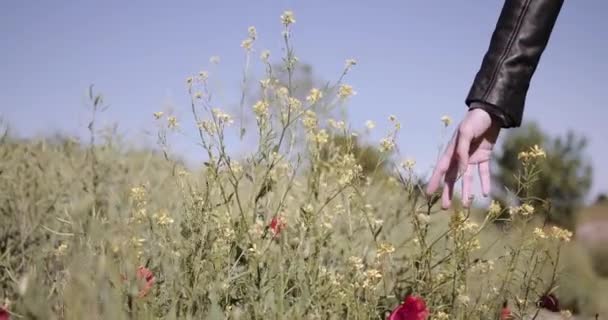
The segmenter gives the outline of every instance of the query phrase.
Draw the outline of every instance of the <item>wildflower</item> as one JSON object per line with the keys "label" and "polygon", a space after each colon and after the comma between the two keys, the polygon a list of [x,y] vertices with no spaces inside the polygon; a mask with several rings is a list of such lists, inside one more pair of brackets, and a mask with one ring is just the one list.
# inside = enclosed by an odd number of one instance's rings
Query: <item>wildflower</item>
{"label": "wildflower", "polygon": [[377,256],[378,258],[387,254],[390,254],[394,252],[395,250],[394,246],[392,244],[388,243],[381,243],[377,253]]}
{"label": "wildflower", "polygon": [[425,320],[429,317],[429,312],[427,308],[426,303],[421,297],[413,296],[407,296],[402,304],[399,305],[389,316],[388,320]]}
{"label": "wildflower", "polygon": [[220,60],[220,57],[218,56],[213,56],[211,57],[210,57],[209,61],[211,62],[209,63],[215,64],[219,64]]}
{"label": "wildflower", "polygon": [[311,110],[307,110],[302,120],[303,124],[306,129],[311,130],[316,127],[317,123],[317,119],[316,114],[315,112]]}
{"label": "wildflower", "polygon": [[248,34],[251,39],[256,39],[257,35],[257,32],[255,26],[250,26],[248,29]]}
{"label": "wildflower", "polygon": [[245,49],[246,51],[250,51],[253,45],[253,40],[250,38],[246,38],[248,39],[243,40],[241,44],[241,47]]}
{"label": "wildflower", "polygon": [[145,202],[146,198],[146,191],[145,187],[141,186],[137,186],[139,187],[135,187],[131,188],[130,196],[133,202],[140,204]]}
{"label": "wildflower", "polygon": [[63,256],[65,255],[68,248],[68,245],[64,243],[63,243],[57,247],[55,251],[55,255],[59,257]]}
{"label": "wildflower", "polygon": [[253,110],[257,117],[264,117],[268,115],[268,112],[269,106],[268,102],[260,100],[261,101],[256,102],[253,107]]}
{"label": "wildflower", "polygon": [[441,122],[443,122],[444,126],[447,127],[452,123],[452,119],[449,116],[445,115],[441,117]]}
{"label": "wildflower", "polygon": [[395,122],[397,119],[395,115],[389,115],[388,119],[390,120],[388,121]]}
{"label": "wildflower", "polygon": [[520,211],[522,215],[527,216],[534,213],[534,207],[528,204],[523,204]]}
{"label": "wildflower", "polygon": [[158,112],[154,112],[154,114],[153,114],[155,119],[158,120],[163,116],[164,112],[160,111]]}
{"label": "wildflower", "polygon": [[416,163],[417,162],[413,159],[407,159],[401,163],[401,167],[406,170],[412,170],[414,167]]}
{"label": "wildflower", "polygon": [[338,94],[341,99],[345,99],[353,95],[356,95],[356,91],[354,91],[352,86],[350,85],[344,84],[340,86],[338,90]]}
{"label": "wildflower", "polygon": [[195,98],[198,99],[202,99],[203,94],[201,93],[203,92],[197,91],[195,94]]}
{"label": "wildflower", "polygon": [[162,226],[165,225],[173,224],[174,221],[175,220],[170,217],[169,217],[167,212],[163,210],[160,214],[156,213],[152,217],[156,220],[157,224]]}
{"label": "wildflower", "polygon": [[319,89],[315,88],[312,88],[310,91],[309,95],[306,98],[306,100],[312,104],[316,103],[318,101],[322,98],[323,94],[322,93]]}
{"label": "wildflower", "polygon": [[536,239],[546,239],[547,237],[547,236],[543,230],[543,229],[536,227],[533,233]]}
{"label": "wildflower", "polygon": [[365,125],[368,130],[373,130],[371,129],[375,128],[375,123],[373,121],[369,120],[367,120],[365,124]]}
{"label": "wildflower", "polygon": [[175,116],[171,116],[167,118],[168,124],[168,128],[172,129],[177,127],[179,124],[176,117]]}
{"label": "wildflower", "polygon": [[383,152],[388,152],[392,151],[395,147],[395,144],[393,140],[389,138],[383,138],[380,142],[380,151]]}
{"label": "wildflower", "polygon": [[567,310],[564,310],[559,313],[565,318],[568,319],[572,318],[572,314],[571,311]]}
{"label": "wildflower", "polygon": [[302,105],[302,102],[298,99],[294,97],[289,97],[288,102],[289,110],[290,108],[291,112],[296,112],[300,110]]}
{"label": "wildflower", "polygon": [[295,14],[291,11],[284,11],[280,18],[281,18],[281,22],[286,26],[288,26],[296,22],[294,15]]}
{"label": "wildflower", "polygon": [[263,79],[259,81],[261,86],[261,87],[265,89],[270,87],[271,81],[271,79],[267,78],[268,79]]}
{"label": "wildflower", "polygon": [[320,145],[326,144],[329,140],[329,136],[326,130],[322,129],[316,134],[315,138],[316,142]]}
{"label": "wildflower", "polygon": [[558,312],[560,311],[559,302],[555,295],[551,293],[552,294],[544,295],[538,300],[537,305],[539,308],[543,308],[549,311],[554,312]]}
{"label": "wildflower", "polygon": [[349,258],[349,262],[355,269],[360,270],[364,268],[364,266],[360,257],[352,256]]}
{"label": "wildflower", "polygon": [[260,55],[260,59],[264,62],[268,62],[270,55],[270,51],[268,50],[264,50]]}
{"label": "wildflower", "polygon": [[551,227],[551,236],[555,239],[565,242],[569,242],[570,241],[573,234],[569,231],[556,226]]}
{"label": "wildflower", "polygon": [[233,123],[233,121],[232,116],[226,113],[219,109],[216,108],[212,110],[214,116],[216,117],[217,121],[221,124],[225,124],[229,125]]}
{"label": "wildflower", "polygon": [[489,214],[494,217],[499,215],[502,209],[500,203],[494,200],[493,199],[489,207]]}
{"label": "wildflower", "polygon": [[346,69],[350,69],[353,66],[357,64],[357,61],[354,59],[347,59],[345,63],[345,67]]}
{"label": "wildflower", "polygon": [[193,77],[189,76],[191,77],[187,77],[186,80],[187,85],[190,85],[188,86],[192,85],[193,81]]}
{"label": "wildflower", "polygon": [[140,298],[142,298],[146,296],[152,288],[156,280],[154,275],[148,268],[141,266],[137,269],[136,275],[137,279],[141,282],[143,281],[143,288],[140,289],[138,296]]}
{"label": "wildflower", "polygon": [[535,145],[530,149],[530,153],[533,157],[538,158],[543,157],[541,158],[546,158],[546,154],[544,150],[537,145]]}
{"label": "wildflower", "polygon": [[372,279],[378,279],[382,278],[382,275],[378,270],[374,269],[370,269],[365,272],[367,278],[371,280]]}
{"label": "wildflower", "polygon": [[208,79],[208,72],[203,70],[199,72],[199,79],[202,81],[204,81]]}
{"label": "wildflower", "polygon": [[276,236],[281,233],[281,231],[285,228],[286,224],[285,219],[281,216],[276,216],[272,218],[270,223],[269,226],[270,229],[273,233]]}

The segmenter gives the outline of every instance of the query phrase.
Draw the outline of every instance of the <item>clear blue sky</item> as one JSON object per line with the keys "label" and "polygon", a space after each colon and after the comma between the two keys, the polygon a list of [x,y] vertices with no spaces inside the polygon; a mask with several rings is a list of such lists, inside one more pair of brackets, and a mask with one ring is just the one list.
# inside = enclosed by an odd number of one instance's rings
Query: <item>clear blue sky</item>
{"label": "clear blue sky", "polygon": [[[420,172],[428,172],[434,163],[441,132],[439,118],[446,113],[458,121],[465,112],[464,99],[486,49],[503,1],[434,1],[428,0],[396,1],[284,1],[274,0],[252,1],[10,1],[0,1],[0,114],[21,137],[60,131],[80,135],[85,135],[88,116],[84,95],[88,85],[93,82],[112,106],[102,119],[106,123],[117,122],[121,133],[137,143],[149,143],[155,140],[144,132],[155,129],[151,113],[161,109],[169,100],[176,108],[176,114],[187,117],[184,77],[208,67],[209,56],[220,55],[221,63],[210,71],[220,83],[228,104],[236,102],[243,59],[240,43],[250,25],[256,26],[259,34],[257,49],[269,48],[276,58],[281,48],[279,15],[286,9],[294,10],[297,22],[293,32],[297,56],[304,62],[312,64],[319,79],[332,80],[340,72],[346,58],[356,58],[359,62],[347,80],[358,93],[348,106],[352,125],[361,128],[367,118],[378,122],[376,140],[386,128],[386,116],[394,113],[403,123],[399,146],[403,155],[416,158]],[[607,147],[608,53],[608,2],[602,0],[566,1],[529,92],[524,121],[537,121],[550,134],[562,134],[571,128],[590,139],[588,151],[595,169],[593,192],[608,191]],[[176,149],[190,159],[197,159],[198,152],[190,141],[181,141]]]}

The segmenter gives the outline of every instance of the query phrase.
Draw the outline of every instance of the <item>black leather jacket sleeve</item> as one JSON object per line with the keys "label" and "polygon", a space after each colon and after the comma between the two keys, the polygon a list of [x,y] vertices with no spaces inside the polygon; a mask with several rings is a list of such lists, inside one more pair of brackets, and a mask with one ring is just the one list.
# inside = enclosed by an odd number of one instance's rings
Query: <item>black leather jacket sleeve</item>
{"label": "black leather jacket sleeve", "polygon": [[483,108],[500,121],[503,128],[519,127],[521,125],[526,97],[530,82],[538,64],[540,58],[546,46],[564,1],[560,0],[506,0],[503,7],[486,53],[465,102],[471,108]]}

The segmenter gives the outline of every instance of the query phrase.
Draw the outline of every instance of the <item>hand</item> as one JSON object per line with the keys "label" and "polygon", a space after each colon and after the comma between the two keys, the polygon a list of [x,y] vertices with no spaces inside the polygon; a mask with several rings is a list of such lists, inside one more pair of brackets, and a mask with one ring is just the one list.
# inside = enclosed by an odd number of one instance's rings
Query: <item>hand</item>
{"label": "hand", "polygon": [[478,167],[483,196],[487,196],[490,191],[490,161],[492,154],[492,150],[496,142],[501,127],[484,109],[476,108],[469,111],[459,125],[445,151],[437,163],[426,190],[428,195],[432,195],[438,188],[443,178],[445,183],[442,195],[442,209],[448,209],[451,205],[455,183],[461,172],[462,176],[462,202],[465,207],[469,207],[472,196],[471,189],[474,167]]}

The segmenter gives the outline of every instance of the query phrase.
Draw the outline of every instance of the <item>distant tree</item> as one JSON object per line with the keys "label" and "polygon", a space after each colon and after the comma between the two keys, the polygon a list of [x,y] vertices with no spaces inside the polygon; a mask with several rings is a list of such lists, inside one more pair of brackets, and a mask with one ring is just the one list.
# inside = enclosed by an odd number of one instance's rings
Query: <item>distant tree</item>
{"label": "distant tree", "polygon": [[608,195],[604,193],[602,193],[598,195],[596,199],[595,204],[603,204],[607,202],[608,202]]}
{"label": "distant tree", "polygon": [[[542,131],[537,125],[533,123],[516,130],[511,131],[505,139],[502,145],[502,152],[497,159],[497,173],[494,178],[500,185],[511,191],[517,190],[517,173],[521,168],[522,164],[517,155],[532,146],[538,145],[546,151],[547,157],[540,164],[541,171],[536,182],[531,188],[529,194],[548,201],[550,205],[544,208],[540,205],[536,211],[547,215],[549,222],[569,227],[573,224],[573,216],[577,208],[582,205],[584,200],[590,189],[592,181],[592,167],[585,157],[584,152],[587,145],[587,139],[570,131],[563,137],[551,137]],[[514,195],[499,188],[495,197],[507,202],[508,197]]]}

